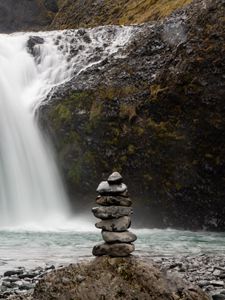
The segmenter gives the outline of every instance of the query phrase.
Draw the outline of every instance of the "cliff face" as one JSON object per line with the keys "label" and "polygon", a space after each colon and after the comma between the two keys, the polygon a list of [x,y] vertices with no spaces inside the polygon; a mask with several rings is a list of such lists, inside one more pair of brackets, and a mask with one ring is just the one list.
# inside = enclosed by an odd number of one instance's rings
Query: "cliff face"
{"label": "cliff face", "polygon": [[178,0],[174,1],[166,0],[137,0],[116,0],[118,1],[108,0],[103,1],[95,0],[86,0],[82,1],[78,0],[22,0],[18,1],[10,0],[0,0],[0,32],[28,31],[47,30],[55,30],[72,28],[89,27],[110,24],[121,24],[121,25],[146,22],[146,21],[159,19],[170,14],[171,12],[180,7],[191,2],[191,0]]}
{"label": "cliff face", "polygon": [[225,43],[225,5],[224,1],[194,1],[187,9],[181,10],[163,21],[148,25],[143,25],[143,29],[126,51],[127,57],[105,62],[88,70],[58,90],[50,103],[42,107],[40,115],[41,121],[50,132],[57,150],[60,163],[72,198],[80,192],[84,194],[94,190],[100,178],[106,176],[114,169],[122,173],[136,201],[142,209],[141,222],[146,221],[146,225],[163,227],[172,226],[189,229],[203,228],[225,230],[225,210],[224,206],[225,188],[224,182],[225,178],[225,137],[224,133],[225,111],[224,101],[225,93],[224,67]]}
{"label": "cliff face", "polygon": [[18,1],[12,0],[0,0],[0,31],[5,33],[17,31],[25,31],[40,30],[50,25],[56,12],[58,9],[56,0],[22,0]]}

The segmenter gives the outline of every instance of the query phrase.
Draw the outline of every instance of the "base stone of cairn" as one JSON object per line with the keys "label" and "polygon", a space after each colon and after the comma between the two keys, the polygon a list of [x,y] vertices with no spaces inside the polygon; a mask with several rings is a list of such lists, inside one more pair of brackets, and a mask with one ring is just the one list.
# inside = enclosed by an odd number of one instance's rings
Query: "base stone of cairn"
{"label": "base stone of cairn", "polygon": [[131,224],[131,215],[133,212],[131,199],[129,197],[127,186],[123,182],[123,178],[118,172],[114,172],[109,176],[108,180],[100,183],[97,189],[97,193],[99,194],[96,199],[96,203],[101,206],[93,207],[92,211],[95,217],[102,220],[98,222],[95,225],[97,228],[102,229],[102,237],[105,242],[94,247],[92,252],[94,256],[99,256],[108,255],[112,257],[124,257],[130,255],[135,249],[133,242],[137,239],[136,235],[128,231]]}

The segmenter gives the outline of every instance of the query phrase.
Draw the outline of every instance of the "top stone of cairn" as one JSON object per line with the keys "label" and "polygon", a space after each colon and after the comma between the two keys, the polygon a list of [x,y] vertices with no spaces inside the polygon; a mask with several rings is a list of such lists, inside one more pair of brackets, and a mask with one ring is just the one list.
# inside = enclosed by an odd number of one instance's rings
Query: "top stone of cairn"
{"label": "top stone of cairn", "polygon": [[107,181],[104,181],[100,183],[97,189],[97,193],[98,193],[101,195],[109,195],[122,194],[127,192],[127,187],[123,182],[122,184],[123,179],[121,175],[117,172],[113,172],[109,177]]}
{"label": "top stone of cairn", "polygon": [[118,184],[122,183],[123,179],[123,178],[119,172],[114,172],[109,176],[108,180],[107,180],[110,185],[117,184]]}

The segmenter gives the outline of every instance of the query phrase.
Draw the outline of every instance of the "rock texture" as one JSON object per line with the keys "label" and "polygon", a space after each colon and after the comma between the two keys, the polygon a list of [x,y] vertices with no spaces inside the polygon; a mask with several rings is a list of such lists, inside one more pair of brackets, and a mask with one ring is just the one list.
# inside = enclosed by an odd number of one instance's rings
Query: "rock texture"
{"label": "rock texture", "polygon": [[103,230],[110,231],[121,232],[125,231],[129,228],[131,224],[131,220],[130,216],[126,216],[115,219],[103,220],[95,224],[96,227]]}
{"label": "rock texture", "polygon": [[225,109],[224,105],[225,89],[225,66],[224,62],[225,26],[225,1],[215,0],[195,0],[187,7],[178,11],[163,21],[140,26],[132,43],[128,45],[120,59],[110,58],[101,65],[96,65],[59,89],[50,103],[40,109],[40,118],[44,128],[50,132],[57,150],[60,164],[72,198],[79,192],[94,190],[98,181],[99,174],[105,175],[113,168],[123,173],[139,208],[136,208],[137,214],[142,217],[135,220],[146,226],[168,227],[176,227],[188,229],[196,229],[225,230],[225,212],[224,205],[225,187],[224,183],[225,177],[224,169],[225,161]]}
{"label": "rock texture", "polygon": [[100,257],[88,263],[81,263],[77,265],[72,265],[63,269],[55,271],[41,279],[35,289],[32,300],[48,300],[53,299],[57,300],[70,299],[102,299],[113,300],[118,299],[157,300],[210,300],[200,289],[177,278],[170,279],[164,275],[150,263],[147,263],[134,257],[126,258],[116,258]]}
{"label": "rock texture", "polygon": [[123,216],[128,216],[132,214],[133,212],[132,208],[128,207],[116,206],[112,206],[108,207],[94,207],[92,210],[93,213],[96,218],[99,218],[104,220],[116,218],[119,218]]}

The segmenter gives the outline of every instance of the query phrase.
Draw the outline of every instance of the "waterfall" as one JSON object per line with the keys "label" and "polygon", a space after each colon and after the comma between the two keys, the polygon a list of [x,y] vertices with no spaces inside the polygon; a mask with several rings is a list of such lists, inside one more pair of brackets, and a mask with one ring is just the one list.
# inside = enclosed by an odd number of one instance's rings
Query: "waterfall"
{"label": "waterfall", "polygon": [[50,74],[59,63],[53,53],[49,53],[49,45],[42,54],[43,56],[43,63],[41,67],[36,65],[34,59],[28,52],[26,46],[27,36],[22,34],[13,36],[0,35],[0,227],[17,226],[25,224],[41,224],[57,222],[68,215],[68,204],[67,197],[51,152],[46,142],[43,138],[34,119],[34,110],[32,109],[35,102],[42,99],[49,90],[50,86],[63,79],[57,78],[56,73],[51,78]]}
{"label": "waterfall", "polygon": [[[117,54],[129,40],[134,30],[132,27],[123,27],[109,26],[90,30],[75,30],[35,33],[21,33],[9,35],[0,34],[0,228],[30,224],[56,224],[67,219],[70,213],[67,196],[57,168],[52,150],[42,135],[35,121],[34,114],[37,108],[54,87],[76,76],[81,72],[108,57]],[[28,50],[27,44],[30,35],[38,35],[44,42],[33,46],[34,57]]]}

